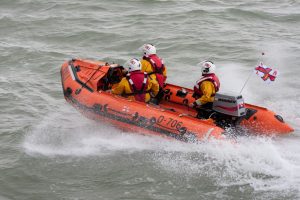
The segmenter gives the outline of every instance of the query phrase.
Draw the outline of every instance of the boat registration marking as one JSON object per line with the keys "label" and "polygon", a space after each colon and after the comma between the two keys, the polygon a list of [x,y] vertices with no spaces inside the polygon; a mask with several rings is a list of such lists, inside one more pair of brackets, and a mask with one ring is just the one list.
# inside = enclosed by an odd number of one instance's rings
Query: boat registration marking
{"label": "boat registration marking", "polygon": [[172,128],[176,128],[178,130],[182,127],[183,123],[183,122],[177,120],[169,117],[170,118],[165,118],[165,117],[161,115],[161,117],[160,115],[157,119],[157,123],[159,124],[164,123],[166,123],[166,125],[171,127]]}

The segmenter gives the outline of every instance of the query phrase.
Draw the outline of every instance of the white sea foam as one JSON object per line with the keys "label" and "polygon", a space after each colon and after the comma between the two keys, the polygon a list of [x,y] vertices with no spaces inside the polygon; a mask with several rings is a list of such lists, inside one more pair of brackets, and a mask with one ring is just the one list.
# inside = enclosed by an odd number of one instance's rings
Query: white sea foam
{"label": "white sea foam", "polygon": [[119,152],[125,152],[132,154],[139,152],[153,152],[148,154],[148,158],[153,161],[155,165],[168,173],[175,173],[180,176],[190,177],[199,176],[206,176],[214,180],[221,186],[235,186],[242,187],[247,184],[257,191],[270,190],[296,190],[300,184],[299,179],[300,158],[297,141],[292,140],[293,136],[285,138],[243,137],[239,138],[237,142],[225,141],[213,141],[196,144],[189,144],[169,139],[153,136],[144,136],[132,133],[123,132],[109,125],[94,122],[84,118],[69,107],[61,110],[66,114],[59,113],[51,114],[43,119],[40,124],[26,134],[23,145],[24,148],[27,153],[34,156],[71,156],[76,157],[99,156],[113,156]]}

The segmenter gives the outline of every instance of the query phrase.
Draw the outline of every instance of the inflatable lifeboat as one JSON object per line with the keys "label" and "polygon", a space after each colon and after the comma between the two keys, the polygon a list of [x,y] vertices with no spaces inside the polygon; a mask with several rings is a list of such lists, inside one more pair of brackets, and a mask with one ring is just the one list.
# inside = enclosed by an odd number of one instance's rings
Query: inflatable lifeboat
{"label": "inflatable lifeboat", "polygon": [[285,135],[293,132],[293,129],[284,121],[282,117],[265,108],[244,103],[242,95],[216,94],[212,110],[204,110],[210,117],[203,118],[198,114],[199,110],[189,108],[188,104],[194,101],[192,90],[187,88],[170,84],[165,84],[164,91],[164,96],[159,105],[129,100],[121,96],[112,94],[110,90],[112,85],[117,83],[123,78],[123,67],[116,64],[109,64],[104,62],[79,59],[73,59],[64,63],[61,68],[61,76],[63,92],[66,100],[84,115],[89,118],[100,121],[110,123],[124,130],[138,132],[138,133],[159,135],[173,138],[184,141],[199,141],[214,138],[219,139],[226,138],[233,130],[239,133],[255,134],[268,135]]}

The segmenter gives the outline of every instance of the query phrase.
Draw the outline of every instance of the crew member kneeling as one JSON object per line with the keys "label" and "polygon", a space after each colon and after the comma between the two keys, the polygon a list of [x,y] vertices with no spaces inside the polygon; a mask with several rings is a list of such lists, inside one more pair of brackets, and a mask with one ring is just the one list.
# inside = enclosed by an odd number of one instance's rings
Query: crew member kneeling
{"label": "crew member kneeling", "polygon": [[159,89],[159,85],[156,80],[152,80],[148,77],[147,73],[142,72],[141,69],[141,62],[137,59],[133,58],[126,63],[129,72],[126,77],[122,78],[122,80],[117,85],[112,88],[112,93],[115,94],[121,95],[130,99],[139,101],[144,102],[148,102],[150,99],[150,91],[155,97],[158,93]]}
{"label": "crew member kneeling", "polygon": [[157,103],[161,100],[164,94],[163,91],[164,84],[166,80],[167,76],[167,71],[162,59],[157,56],[156,52],[156,48],[154,45],[150,44],[145,44],[140,48],[143,53],[143,58],[141,62],[142,66],[141,72],[146,72],[150,77],[150,79],[156,80],[158,82],[159,86],[159,93],[156,98],[157,98],[158,102]]}
{"label": "crew member kneeling", "polygon": [[[205,61],[202,65],[202,70],[201,68],[202,73],[202,77],[197,81],[195,86],[194,87],[194,94],[193,96],[196,100],[191,106],[198,108],[211,109],[213,104],[215,94],[219,91],[220,86],[220,82],[218,78],[215,74],[215,65],[210,61]],[[203,112],[202,113],[200,109],[198,115],[200,117],[208,118],[207,113]]]}

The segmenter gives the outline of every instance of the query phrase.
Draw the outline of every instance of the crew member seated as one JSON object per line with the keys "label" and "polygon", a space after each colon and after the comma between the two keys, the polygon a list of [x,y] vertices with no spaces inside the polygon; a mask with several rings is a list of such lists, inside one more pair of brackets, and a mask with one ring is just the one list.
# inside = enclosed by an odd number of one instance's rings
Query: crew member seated
{"label": "crew member seated", "polygon": [[197,109],[198,113],[197,117],[200,118],[209,118],[210,112],[212,108],[215,94],[219,91],[220,86],[220,82],[217,76],[215,73],[216,66],[210,61],[205,61],[202,65],[201,72],[202,70],[202,77],[197,81],[195,86],[194,87],[194,92],[193,96],[196,100],[190,106]]}
{"label": "crew member seated", "polygon": [[119,65],[114,64],[109,66],[111,66],[111,67],[106,75],[99,80],[97,87],[98,89],[96,90],[101,90],[105,91],[111,89],[113,86],[114,85],[120,82],[125,75],[126,75],[127,71],[125,71],[123,66],[119,66]]}
{"label": "crew member seated", "polygon": [[148,77],[147,73],[142,72],[141,69],[141,63],[138,59],[134,58],[130,60],[124,66],[128,68],[128,74],[117,84],[113,86],[112,91],[113,94],[121,95],[130,99],[133,100],[144,102],[149,102],[150,98],[150,91],[155,97],[158,93],[159,89],[159,85],[156,80],[152,80]]}
{"label": "crew member seated", "polygon": [[157,56],[156,52],[156,48],[154,45],[150,44],[145,44],[140,48],[143,53],[143,58],[141,61],[142,67],[141,72],[145,72],[149,75],[150,79],[156,80],[158,82],[159,86],[159,92],[157,96],[156,97],[157,103],[156,101],[157,105],[162,98],[163,98],[164,94],[163,88],[167,77],[167,71],[162,59]]}

